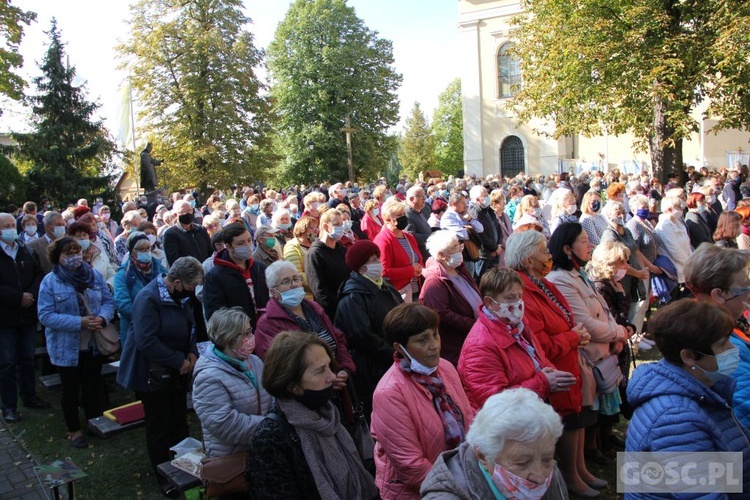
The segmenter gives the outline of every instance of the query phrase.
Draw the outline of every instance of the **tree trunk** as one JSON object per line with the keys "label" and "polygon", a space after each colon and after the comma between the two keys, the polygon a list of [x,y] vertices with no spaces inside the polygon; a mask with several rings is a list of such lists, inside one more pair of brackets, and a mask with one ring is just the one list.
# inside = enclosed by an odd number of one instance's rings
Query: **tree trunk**
{"label": "tree trunk", "polygon": [[682,139],[673,139],[674,128],[669,125],[666,113],[667,104],[661,98],[654,98],[653,111],[652,133],[650,141],[650,153],[653,171],[653,177],[658,179],[662,185],[667,184],[667,175],[672,172],[678,173],[682,165]]}

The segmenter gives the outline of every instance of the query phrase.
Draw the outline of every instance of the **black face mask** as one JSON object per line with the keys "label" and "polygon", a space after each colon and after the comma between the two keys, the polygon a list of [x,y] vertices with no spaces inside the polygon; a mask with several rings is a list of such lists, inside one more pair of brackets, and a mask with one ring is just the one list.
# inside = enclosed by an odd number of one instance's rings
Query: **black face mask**
{"label": "black face mask", "polygon": [[171,296],[175,302],[181,302],[183,299],[193,297],[195,292],[184,289],[178,291],[175,285],[171,294]]}
{"label": "black face mask", "polygon": [[408,223],[408,219],[406,215],[405,214],[396,218],[396,225],[397,229],[402,230],[403,230],[407,227]]}
{"label": "black face mask", "polygon": [[332,385],[325,389],[316,391],[312,390],[304,390],[303,394],[295,397],[296,400],[312,411],[316,411],[330,401],[333,391],[333,387]]}
{"label": "black face mask", "polygon": [[194,213],[190,212],[192,213],[180,214],[178,218],[178,219],[180,223],[184,225],[188,225],[192,223],[194,219]]}

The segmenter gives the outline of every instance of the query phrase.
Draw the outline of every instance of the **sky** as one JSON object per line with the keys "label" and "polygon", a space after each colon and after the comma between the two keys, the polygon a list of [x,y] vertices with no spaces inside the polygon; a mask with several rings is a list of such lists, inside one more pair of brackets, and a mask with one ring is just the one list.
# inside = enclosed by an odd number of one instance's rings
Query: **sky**
{"label": "sky", "polygon": [[[129,0],[11,0],[13,5],[37,13],[37,21],[26,28],[20,51],[24,57],[24,68],[18,72],[30,83],[32,78],[40,74],[38,67],[46,50],[47,35],[52,17],[56,18],[70,63],[76,70],[78,83],[86,83],[88,99],[101,103],[98,113],[115,136],[118,130],[119,89],[127,75],[117,69],[115,46],[128,38]],[[381,38],[390,39],[393,43],[396,70],[404,76],[399,92],[401,120],[395,130],[400,130],[416,100],[430,118],[437,103],[438,96],[459,73],[460,56],[459,52],[458,5],[457,0],[347,0],[367,27],[378,32]],[[253,21],[252,29],[258,47],[266,48],[272,39],[277,25],[283,18],[293,0],[244,0],[245,12]],[[28,126],[28,110],[3,103],[5,109],[0,121],[0,132],[25,130]]]}

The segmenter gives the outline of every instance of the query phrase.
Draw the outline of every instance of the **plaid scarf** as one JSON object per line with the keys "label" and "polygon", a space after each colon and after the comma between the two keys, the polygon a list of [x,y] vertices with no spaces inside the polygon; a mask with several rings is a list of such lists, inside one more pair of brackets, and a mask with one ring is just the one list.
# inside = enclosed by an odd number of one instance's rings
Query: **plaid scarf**
{"label": "plaid scarf", "polygon": [[401,357],[398,353],[394,353],[394,358],[399,364],[400,368],[413,379],[417,383],[425,387],[431,394],[433,399],[433,403],[438,414],[441,418],[445,432],[446,450],[456,449],[464,440],[464,419],[461,411],[451,397],[446,393],[444,384],[442,380],[439,376],[429,376],[416,373],[411,370],[409,361],[405,358]]}

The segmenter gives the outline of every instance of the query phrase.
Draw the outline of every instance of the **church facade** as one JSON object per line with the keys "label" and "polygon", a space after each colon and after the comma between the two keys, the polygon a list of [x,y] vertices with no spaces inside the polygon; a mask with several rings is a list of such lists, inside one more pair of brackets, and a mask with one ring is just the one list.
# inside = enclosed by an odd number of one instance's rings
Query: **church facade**
{"label": "church facade", "polygon": [[[512,18],[522,12],[522,3],[517,0],[459,0],[459,27],[462,47],[463,63],[461,70],[464,136],[464,168],[466,174],[481,176],[499,173],[510,178],[523,171],[529,175],[548,174],[559,171],[608,170],[616,167],[631,173],[650,172],[650,159],[648,151],[638,152],[633,150],[633,136],[606,136],[594,137],[572,136],[556,139],[535,133],[532,129],[552,131],[548,124],[539,122],[528,125],[518,123],[505,107],[513,92],[512,85],[521,82],[522,77],[517,60],[506,52],[511,46]],[[734,165],[738,160],[746,164],[750,158],[750,133],[734,130],[714,134],[710,128],[716,123],[712,120],[700,120],[701,109],[695,109],[694,114],[702,129],[683,144],[684,162],[697,166],[707,165],[710,169]]]}

